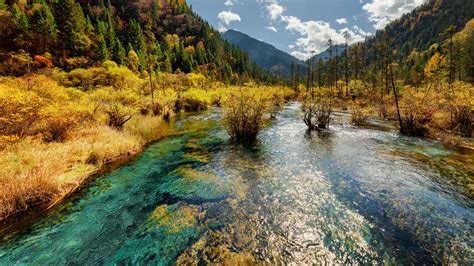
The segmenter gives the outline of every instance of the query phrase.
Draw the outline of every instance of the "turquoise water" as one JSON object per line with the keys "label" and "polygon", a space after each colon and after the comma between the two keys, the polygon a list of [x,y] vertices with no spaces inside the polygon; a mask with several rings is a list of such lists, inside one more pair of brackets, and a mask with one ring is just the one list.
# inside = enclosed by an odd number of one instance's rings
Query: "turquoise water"
{"label": "turquoise water", "polygon": [[187,133],[157,143],[149,147],[134,161],[98,179],[78,194],[28,227],[5,236],[0,243],[0,264],[157,264],[222,263],[309,264],[321,262],[352,263],[380,263],[384,262],[440,264],[444,262],[470,264],[474,262],[474,217],[472,191],[473,169],[472,155],[444,148],[440,143],[399,136],[390,131],[334,126],[325,133],[308,133],[299,118],[297,104],[291,104],[284,109],[273,123],[260,134],[258,143],[251,148],[230,144],[224,130],[218,123],[219,115],[217,110],[183,119],[175,125]]}

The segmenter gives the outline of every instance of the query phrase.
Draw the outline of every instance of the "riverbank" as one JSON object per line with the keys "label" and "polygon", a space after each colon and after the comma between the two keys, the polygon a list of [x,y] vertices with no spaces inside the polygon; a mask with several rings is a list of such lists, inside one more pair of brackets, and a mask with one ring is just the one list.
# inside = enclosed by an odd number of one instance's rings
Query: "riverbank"
{"label": "riverbank", "polygon": [[139,154],[148,144],[178,133],[169,122],[176,115],[198,111],[223,104],[229,95],[243,90],[251,96],[268,104],[269,110],[274,106],[280,106],[294,91],[284,87],[255,85],[251,82],[244,87],[228,86],[210,80],[201,74],[161,74],[159,80],[153,80],[156,90],[149,92],[149,81],[126,68],[107,61],[102,66],[84,70],[87,74],[72,71],[68,73],[56,70],[43,74],[32,74],[21,77],[0,77],[0,166],[0,228],[12,223],[30,213],[44,210],[56,205],[73,192],[89,179],[118,162],[127,161]]}
{"label": "riverbank", "polygon": [[93,126],[83,129],[70,132],[65,141],[58,143],[50,143],[44,142],[40,139],[28,138],[7,146],[0,151],[0,164],[4,167],[0,170],[1,190],[0,207],[0,231],[26,218],[31,214],[41,213],[59,204],[70,195],[79,189],[90,180],[120,166],[134,158],[149,144],[179,133],[169,124],[157,117],[137,116],[121,132],[106,126]]}
{"label": "riverbank", "polygon": [[34,221],[34,225],[9,233],[0,243],[0,263],[45,264],[104,263],[121,264],[232,263],[243,262],[283,264],[318,264],[322,263],[381,264],[395,261],[402,264],[439,263],[446,261],[453,264],[470,264],[469,230],[472,226],[472,199],[466,197],[466,182],[473,172],[467,166],[472,157],[444,147],[438,142],[402,136],[391,130],[356,128],[348,126],[348,116],[343,117],[343,127],[334,122],[327,132],[308,132],[300,117],[300,103],[290,103],[276,114],[276,119],[260,132],[258,143],[251,147],[230,144],[226,131],[219,123],[219,109],[200,115],[187,116],[175,123],[178,129],[189,132],[151,144],[133,161],[97,179],[59,206]]}

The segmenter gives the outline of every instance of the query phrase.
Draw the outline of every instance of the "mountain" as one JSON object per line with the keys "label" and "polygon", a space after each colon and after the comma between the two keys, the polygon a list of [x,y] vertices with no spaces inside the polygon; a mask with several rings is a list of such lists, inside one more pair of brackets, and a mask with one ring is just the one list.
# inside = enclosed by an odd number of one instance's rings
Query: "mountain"
{"label": "mountain", "polygon": [[[271,75],[250,59],[246,53],[223,40],[219,33],[193,11],[184,0],[61,0],[37,0],[28,1],[1,1],[0,10],[0,60],[5,63],[0,66],[0,74],[9,75],[20,75],[36,67],[42,67],[46,61],[50,66],[55,66],[70,70],[76,68],[94,66],[106,60],[111,60],[123,65],[128,65],[132,51],[132,62],[138,61],[138,69],[142,71],[151,69],[169,72],[181,71],[186,73],[198,71],[223,81],[234,82],[241,76],[267,81],[272,79]],[[30,61],[34,64],[25,64]]]}
{"label": "mountain", "polygon": [[[330,52],[328,48],[327,50],[316,55],[311,58],[315,62],[319,61],[320,60],[326,61],[329,60],[330,56]],[[333,48],[333,56],[335,56],[337,51],[337,54],[340,55],[344,52],[345,48],[345,45],[335,45]]]}
{"label": "mountain", "polygon": [[366,46],[370,49],[383,44],[396,54],[396,59],[400,61],[405,59],[414,51],[426,51],[435,44],[439,44],[451,35],[463,29],[467,22],[474,17],[474,1],[470,0],[428,0],[424,4],[386,26],[383,30],[379,30],[376,34],[365,42]]}
{"label": "mountain", "polygon": [[[453,67],[451,72],[456,72],[466,81],[474,80],[469,67],[472,56],[467,49],[460,48],[465,45],[456,44],[452,50],[450,46],[450,38],[465,27],[467,22],[474,18],[474,0],[427,0],[424,4],[387,25],[384,29],[379,30],[372,36],[367,37],[365,41],[351,45],[348,49],[347,70],[345,64],[345,54],[342,46],[338,59],[334,59],[330,64],[321,69],[332,73],[322,73],[327,75],[326,79],[335,82],[334,77],[343,77],[347,72],[348,76],[357,79],[364,79],[375,86],[378,79],[388,80],[390,63],[395,63],[399,66],[395,74],[409,84],[417,84],[424,76],[423,67],[435,56],[440,56],[442,62],[453,58],[457,65]],[[328,55],[327,51],[314,57],[317,59],[326,59]],[[389,83],[385,82],[385,88]]]}
{"label": "mountain", "polygon": [[303,74],[306,67],[304,62],[289,54],[278,49],[271,45],[251,37],[248,35],[235,30],[229,30],[222,34],[223,38],[232,44],[247,52],[249,55],[259,66],[269,70],[276,75],[289,77],[291,70],[291,65],[294,64],[299,65],[300,70]]}

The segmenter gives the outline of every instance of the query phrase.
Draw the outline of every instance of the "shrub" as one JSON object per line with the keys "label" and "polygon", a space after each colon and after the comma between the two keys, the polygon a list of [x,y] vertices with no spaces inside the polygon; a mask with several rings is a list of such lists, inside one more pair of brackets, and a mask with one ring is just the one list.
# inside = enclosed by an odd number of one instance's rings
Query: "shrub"
{"label": "shrub", "polygon": [[[44,76],[38,75],[29,75],[29,76],[17,79],[0,84],[0,134],[8,136],[17,135],[15,136],[24,137],[28,135],[41,134],[49,141],[59,140],[63,139],[65,132],[71,127],[81,121],[81,117],[85,117],[85,110],[82,106],[81,99],[83,95],[60,86],[54,81]],[[73,94],[75,101],[71,100]]]}
{"label": "shrub", "polygon": [[73,57],[66,59],[66,66],[68,70],[72,70],[78,68],[85,68],[89,64],[88,59],[82,56],[80,57]]}
{"label": "shrub", "polygon": [[223,104],[223,119],[224,125],[232,140],[237,142],[250,143],[254,142],[263,125],[263,115],[266,108],[266,103],[261,97],[257,97],[248,92],[241,91],[237,93],[231,93]]}
{"label": "shrub", "polygon": [[37,95],[33,92],[16,89],[7,85],[1,84],[0,87],[0,135],[16,135],[22,137],[30,134],[34,131],[39,120],[41,108],[45,105],[44,101]]}
{"label": "shrub", "polygon": [[328,88],[314,88],[305,93],[302,108],[302,117],[304,122],[308,127],[309,130],[320,129],[324,129],[328,127],[330,122],[330,118],[334,101],[333,96],[331,92]]}
{"label": "shrub", "polygon": [[452,87],[452,91],[448,92],[446,97],[448,98],[446,101],[450,113],[452,117],[451,120],[451,129],[457,132],[462,136],[467,137],[472,137],[472,130],[474,111],[474,87],[471,85],[459,82],[458,82]]}
{"label": "shrub", "polygon": [[198,89],[189,89],[189,90],[183,93],[181,98],[181,102],[180,105],[185,111],[190,112],[206,110],[211,103],[211,99],[209,95],[206,91]]}
{"label": "shrub", "polygon": [[355,126],[363,126],[367,124],[368,119],[370,112],[368,109],[363,107],[356,103],[351,108],[351,124]]}
{"label": "shrub", "polygon": [[63,141],[65,138],[67,132],[72,128],[76,126],[83,121],[86,116],[86,112],[80,109],[77,105],[65,103],[62,104],[58,103],[53,103],[44,109],[41,114],[43,127],[42,129],[45,141]]}
{"label": "shrub", "polygon": [[412,87],[406,87],[403,92],[403,96],[400,102],[400,109],[402,124],[401,133],[416,136],[425,136],[428,132],[428,126],[434,118],[434,114],[439,111],[436,105],[438,101],[434,93],[416,92]]}
{"label": "shrub", "polygon": [[108,104],[105,108],[105,112],[107,115],[107,122],[108,126],[118,129],[122,129],[125,123],[129,121],[133,116],[129,113],[126,111],[124,107],[117,104]]}

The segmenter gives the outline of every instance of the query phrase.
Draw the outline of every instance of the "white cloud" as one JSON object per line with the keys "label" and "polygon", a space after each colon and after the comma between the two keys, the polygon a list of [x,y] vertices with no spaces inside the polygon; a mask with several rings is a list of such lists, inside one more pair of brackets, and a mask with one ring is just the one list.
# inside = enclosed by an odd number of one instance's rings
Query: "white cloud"
{"label": "white cloud", "polygon": [[[300,35],[297,39],[295,43],[288,46],[292,51],[292,55],[301,59],[306,59],[311,56],[312,53],[320,53],[327,49],[327,43],[330,38],[335,43],[341,44],[345,42],[344,33],[346,30],[350,36],[349,41],[350,44],[361,41],[369,34],[356,26],[351,29],[347,28],[337,30],[331,27],[330,23],[323,21],[303,21],[299,18],[294,16],[288,16],[284,14],[286,9],[278,3],[278,0],[256,0],[264,6],[271,20],[278,20],[286,24],[285,30],[289,31],[290,34]],[[348,20],[345,18],[341,18],[336,20],[338,24],[347,24]],[[396,1],[394,0],[385,0],[388,1]],[[268,26],[267,29],[271,30]]]}
{"label": "white cloud", "polygon": [[304,60],[308,59],[308,55],[306,53],[298,51],[292,51],[294,52],[289,53],[293,56],[301,60]]}
{"label": "white cloud", "polygon": [[277,32],[277,29],[275,27],[271,26],[267,26],[266,29],[271,30],[269,31]]}
{"label": "white cloud", "polygon": [[226,6],[232,6],[235,4],[231,1],[233,0],[225,0],[227,1],[223,4]]}
{"label": "white cloud", "polygon": [[237,21],[241,22],[241,19],[239,15],[229,10],[230,11],[223,11],[218,14],[217,18],[226,25],[228,25],[232,22]]}
{"label": "white cloud", "polygon": [[257,0],[257,2],[264,5],[269,17],[273,20],[276,20],[281,17],[281,16],[285,10],[285,8],[277,2],[279,1],[277,0]]}
{"label": "white cloud", "polygon": [[272,20],[276,20],[276,19],[280,18],[280,17],[283,13],[285,9],[284,8],[284,7],[280,5],[276,2],[274,3],[272,3],[266,7],[266,8],[269,13],[269,15]]}
{"label": "white cloud", "polygon": [[418,6],[424,3],[425,0],[371,0],[371,2],[366,3],[362,8],[369,13],[369,20],[373,22],[376,29],[380,29],[384,27],[391,21],[399,17],[404,14],[409,12]]}
{"label": "white cloud", "polygon": [[298,18],[293,16],[282,16],[282,20],[287,23],[286,30],[298,33],[302,36],[296,40],[295,46],[299,50],[292,52],[293,55],[303,59],[310,57],[312,53],[320,53],[327,49],[327,43],[330,38],[334,44],[340,44],[345,43],[344,32],[348,32],[350,36],[348,40],[350,44],[361,41],[364,39],[367,33],[358,27],[353,29],[345,28],[339,30],[333,29],[328,22],[322,21],[302,21]]}
{"label": "white cloud", "polygon": [[346,18],[338,18],[340,19],[336,19],[336,22],[339,24],[347,24],[348,22]]}
{"label": "white cloud", "polygon": [[217,29],[220,33],[223,33],[227,31],[228,29],[224,26],[220,24],[219,25]]}

